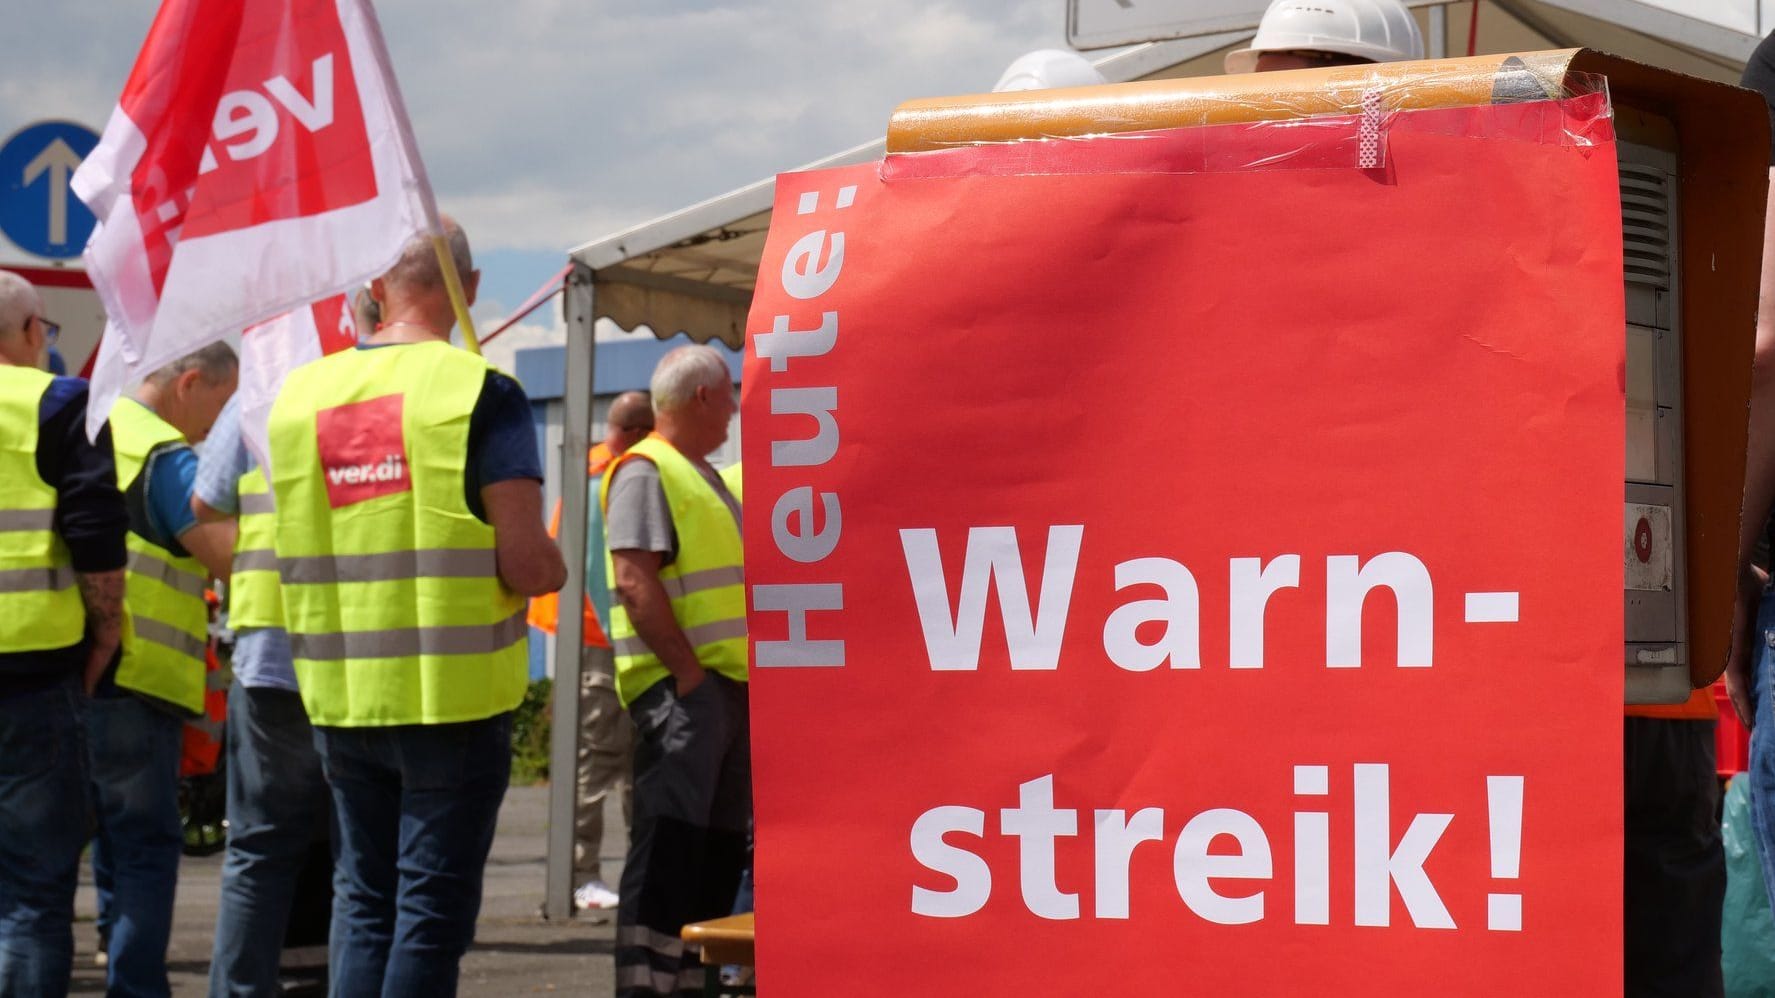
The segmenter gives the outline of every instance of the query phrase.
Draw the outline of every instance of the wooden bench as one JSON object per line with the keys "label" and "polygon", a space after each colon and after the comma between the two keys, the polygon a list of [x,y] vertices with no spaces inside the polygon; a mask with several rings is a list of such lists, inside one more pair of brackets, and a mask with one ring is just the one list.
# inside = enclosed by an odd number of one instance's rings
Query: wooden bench
{"label": "wooden bench", "polygon": [[723,995],[756,995],[755,987],[748,985],[723,985],[719,979],[722,965],[755,966],[754,929],[754,913],[747,912],[701,922],[684,925],[680,936],[686,944],[699,946],[705,971],[703,992],[706,998],[716,998]]}

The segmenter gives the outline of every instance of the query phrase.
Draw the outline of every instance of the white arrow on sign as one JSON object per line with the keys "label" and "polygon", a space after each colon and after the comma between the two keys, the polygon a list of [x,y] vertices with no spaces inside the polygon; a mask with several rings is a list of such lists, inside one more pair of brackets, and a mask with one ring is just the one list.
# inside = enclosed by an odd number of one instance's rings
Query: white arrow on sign
{"label": "white arrow on sign", "polygon": [[83,158],[60,138],[56,138],[25,166],[23,177],[23,185],[30,186],[41,175],[48,172],[48,242],[59,245],[67,243],[67,203],[69,178]]}

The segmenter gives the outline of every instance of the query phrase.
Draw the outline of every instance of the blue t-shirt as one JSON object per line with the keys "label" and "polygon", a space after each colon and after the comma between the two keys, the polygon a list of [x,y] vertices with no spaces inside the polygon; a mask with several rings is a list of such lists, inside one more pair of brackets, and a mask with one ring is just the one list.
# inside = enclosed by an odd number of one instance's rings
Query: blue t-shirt
{"label": "blue t-shirt", "polygon": [[149,456],[143,473],[148,476],[147,511],[150,530],[148,537],[166,548],[177,542],[178,537],[195,525],[196,519],[190,503],[199,460],[191,447],[182,445],[161,450]]}
{"label": "blue t-shirt", "polygon": [[[205,442],[198,464],[194,489],[197,497],[217,511],[233,514],[239,513],[239,479],[257,464],[245,445],[241,430],[237,394],[225,405]],[[270,688],[296,692],[298,688],[287,632],[280,628],[249,628],[237,630],[231,665],[236,681],[246,688]]]}

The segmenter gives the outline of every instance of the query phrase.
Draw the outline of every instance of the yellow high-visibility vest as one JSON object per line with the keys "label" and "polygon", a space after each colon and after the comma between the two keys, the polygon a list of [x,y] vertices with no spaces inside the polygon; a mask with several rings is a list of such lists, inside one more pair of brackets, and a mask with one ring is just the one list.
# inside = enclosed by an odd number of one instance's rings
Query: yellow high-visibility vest
{"label": "yellow high-visibility vest", "polygon": [[722,480],[736,500],[743,504],[743,479],[742,464],[737,462],[720,471],[719,475]]}
{"label": "yellow high-visibility vest", "polygon": [[[203,711],[208,615],[204,594],[207,572],[193,556],[176,554],[131,530],[125,539],[128,550],[121,659],[115,678],[116,685],[168,703],[196,716]],[[127,494],[139,489],[144,507],[150,502],[148,481],[137,482],[151,454],[186,443],[182,434],[146,407],[127,397],[115,405],[110,417],[118,478]]]}
{"label": "yellow high-visibility vest", "polygon": [[283,628],[283,611],[275,551],[275,504],[262,467],[255,467],[240,478],[238,490],[239,509],[236,540],[229,583],[229,626],[235,629]]}
{"label": "yellow high-visibility vest", "polygon": [[36,457],[39,435],[39,411],[43,397],[53,382],[53,376],[37,369],[0,364],[0,652],[18,652],[65,648],[77,644],[83,636],[85,617],[67,547],[55,530],[56,491],[38,475]]}
{"label": "yellow high-visibility vest", "polygon": [[[659,572],[676,620],[686,634],[702,667],[741,682],[747,681],[749,660],[741,535],[731,511],[702,474],[664,438],[651,434],[612,463],[601,482],[599,500],[607,517],[609,489],[616,469],[629,460],[647,459],[657,466],[678,541],[677,557]],[[611,634],[615,655],[617,691],[624,706],[671,673],[638,636],[624,606],[613,601]],[[614,592],[616,585],[614,563],[607,549],[605,556],[607,577]]]}
{"label": "yellow high-visibility vest", "polygon": [[490,366],[480,358],[439,341],[343,351],[296,369],[285,382],[270,416],[271,484],[276,506],[275,538],[284,610],[301,695],[313,724],[351,727],[470,721],[510,711],[521,701],[529,681],[525,601],[503,585],[497,574],[494,530],[468,510],[464,494],[469,422]]}

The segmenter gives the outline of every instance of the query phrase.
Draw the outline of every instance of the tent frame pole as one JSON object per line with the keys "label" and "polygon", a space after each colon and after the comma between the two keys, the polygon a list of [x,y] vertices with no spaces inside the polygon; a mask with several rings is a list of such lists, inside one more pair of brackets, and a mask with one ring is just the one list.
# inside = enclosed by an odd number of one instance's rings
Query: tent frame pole
{"label": "tent frame pole", "polygon": [[566,358],[560,488],[562,512],[558,539],[567,567],[567,580],[559,594],[559,612],[554,656],[544,916],[553,920],[573,917],[575,811],[577,803],[577,765],[580,718],[581,651],[584,643],[583,605],[586,589],[588,479],[583,470],[590,447],[593,406],[594,339],[595,328],[593,272],[583,265],[576,265],[567,276],[563,307],[566,326]]}

